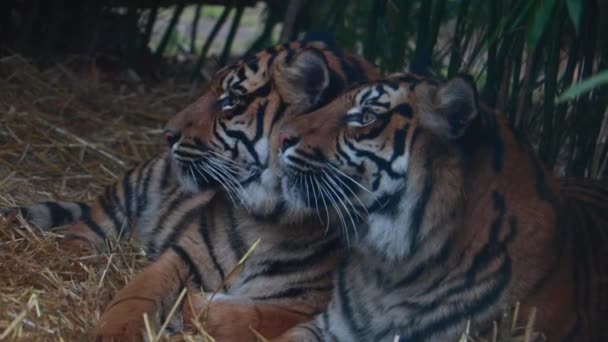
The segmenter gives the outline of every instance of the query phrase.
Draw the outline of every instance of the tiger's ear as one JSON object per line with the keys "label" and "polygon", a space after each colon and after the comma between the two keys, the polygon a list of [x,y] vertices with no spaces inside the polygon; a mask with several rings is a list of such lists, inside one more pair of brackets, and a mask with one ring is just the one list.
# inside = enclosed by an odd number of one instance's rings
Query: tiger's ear
{"label": "tiger's ear", "polygon": [[329,71],[329,67],[323,55],[318,51],[311,49],[306,49],[299,52],[288,61],[279,62],[273,70],[273,78],[276,86],[282,97],[288,104],[296,106],[299,112],[308,110],[319,103],[321,101],[323,93],[330,83]]}
{"label": "tiger's ear", "polygon": [[467,75],[463,75],[452,79],[439,87],[424,84],[421,91],[416,90],[416,95],[419,97],[421,113],[421,124],[437,134],[450,139],[456,139],[464,136],[471,124],[479,115],[477,90],[471,77]]}

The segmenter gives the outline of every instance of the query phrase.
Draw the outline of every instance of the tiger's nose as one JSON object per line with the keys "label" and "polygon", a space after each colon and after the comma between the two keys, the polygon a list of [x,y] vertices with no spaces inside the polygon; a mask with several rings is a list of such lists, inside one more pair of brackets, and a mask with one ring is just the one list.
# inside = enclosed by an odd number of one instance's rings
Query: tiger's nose
{"label": "tiger's nose", "polygon": [[289,148],[293,146],[299,142],[300,138],[296,136],[283,131],[281,132],[280,132],[278,137],[279,141],[279,146],[281,151],[284,152]]}
{"label": "tiger's nose", "polygon": [[170,130],[166,130],[165,133],[165,138],[169,146],[170,147],[171,147],[176,143],[178,142],[181,136],[181,135],[179,132]]}

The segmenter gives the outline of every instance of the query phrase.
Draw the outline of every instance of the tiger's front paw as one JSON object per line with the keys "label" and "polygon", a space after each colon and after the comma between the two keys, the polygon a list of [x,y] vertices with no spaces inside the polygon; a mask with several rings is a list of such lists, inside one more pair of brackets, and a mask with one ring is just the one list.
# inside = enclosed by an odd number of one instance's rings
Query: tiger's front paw
{"label": "tiger's front paw", "polygon": [[143,341],[145,332],[144,313],[148,314],[152,327],[156,326],[156,304],[153,300],[145,298],[139,298],[127,298],[110,305],[108,309],[103,313],[97,326],[92,333],[95,341]]}
{"label": "tiger's front paw", "polygon": [[216,299],[210,302],[207,296],[195,294],[191,296],[187,303],[183,306],[182,313],[186,330],[201,333],[200,329],[217,341],[257,342],[257,338],[250,328],[256,328],[258,323],[258,317],[252,316],[252,311],[248,305],[237,304],[229,301],[223,300],[223,295],[218,295]]}

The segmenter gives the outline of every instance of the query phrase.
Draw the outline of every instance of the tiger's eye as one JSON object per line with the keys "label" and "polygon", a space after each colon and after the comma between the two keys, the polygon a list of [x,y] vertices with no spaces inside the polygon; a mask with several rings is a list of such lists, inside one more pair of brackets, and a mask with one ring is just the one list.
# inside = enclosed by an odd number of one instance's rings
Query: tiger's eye
{"label": "tiger's eye", "polygon": [[377,120],[377,114],[370,110],[366,109],[365,108],[361,114],[360,121],[361,126],[365,126],[370,124]]}
{"label": "tiger's eye", "polygon": [[228,93],[228,94],[219,100],[219,102],[220,106],[223,111],[227,111],[233,109],[238,103],[238,98],[232,93]]}

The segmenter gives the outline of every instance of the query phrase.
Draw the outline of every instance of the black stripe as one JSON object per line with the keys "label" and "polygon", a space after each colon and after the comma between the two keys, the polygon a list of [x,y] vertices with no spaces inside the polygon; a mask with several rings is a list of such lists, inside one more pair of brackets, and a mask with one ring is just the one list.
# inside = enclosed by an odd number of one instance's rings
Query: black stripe
{"label": "black stripe", "polygon": [[312,253],[306,256],[280,260],[269,260],[261,263],[261,270],[251,274],[241,282],[243,284],[255,278],[263,276],[268,277],[278,276],[293,273],[300,272],[312,269],[320,263],[326,260],[340,250],[340,244],[337,239],[333,239],[315,249]]}
{"label": "black stripe", "polygon": [[[494,207],[498,214],[491,224],[489,237],[483,248],[474,256],[472,264],[466,273],[464,281],[448,290],[442,295],[437,297],[431,302],[420,308],[415,317],[435,312],[437,308],[450,301],[450,297],[459,297],[464,292],[476,291],[476,288],[480,290],[475,300],[460,303],[459,307],[439,317],[425,325],[416,324],[414,329],[406,329],[403,337],[407,340],[426,340],[438,332],[442,332],[455,325],[465,323],[467,319],[481,310],[485,310],[496,302],[506,288],[511,278],[511,261],[507,253],[507,244],[515,238],[515,227],[511,224],[511,230],[505,237],[503,241],[498,240],[504,217],[505,209],[504,197],[495,191],[493,195]],[[481,281],[476,277],[486,266],[491,264],[498,259],[504,260],[498,270],[488,277],[486,281]],[[416,303],[409,303],[415,305],[421,306]]]}
{"label": "black stripe", "polygon": [[43,204],[46,206],[49,212],[50,218],[51,227],[55,227],[74,222],[74,217],[70,211],[58,204],[54,202],[44,202]]}
{"label": "black stripe", "polygon": [[[304,169],[304,171],[308,170],[312,166],[310,162],[300,157],[301,156],[305,158],[307,158],[308,157],[304,155],[301,150],[296,150],[297,155],[293,155],[291,154],[287,155],[287,160],[291,162],[292,163],[291,167],[295,166],[299,166],[299,167]],[[323,160],[313,160],[319,162],[323,162]]]}
{"label": "black stripe", "polygon": [[472,285],[475,281],[475,276],[483,266],[488,264],[492,260],[498,257],[498,253],[502,252],[496,246],[498,240],[500,231],[503,224],[505,211],[506,210],[504,197],[499,192],[493,191],[492,196],[494,209],[497,211],[497,216],[492,222],[490,227],[488,240],[484,245],[474,256],[472,264],[466,275],[467,281]]}
{"label": "black stripe", "polygon": [[265,111],[268,104],[268,100],[263,103],[258,105],[256,113],[256,125],[254,137],[250,140],[247,136],[243,131],[230,129],[222,121],[220,124],[226,135],[242,143],[245,148],[253,159],[256,164],[260,165],[262,164],[259,158],[259,156],[255,150],[255,144],[263,137],[264,133],[264,121]]}
{"label": "black stripe", "polygon": [[426,175],[422,192],[412,212],[409,230],[411,233],[409,250],[412,255],[416,251],[417,245],[426,207],[431,196],[433,185],[432,173],[433,173],[430,157],[428,158],[425,167],[425,171]]}
{"label": "black stripe", "polygon": [[376,138],[384,132],[390,121],[390,117],[387,115],[378,116],[377,122],[372,124],[372,128],[367,130],[369,131],[364,134],[356,135],[354,138],[355,141],[359,141],[372,139]]}
{"label": "black stripe", "polygon": [[181,160],[199,160],[203,158],[203,153],[193,153],[189,150],[191,149],[183,150],[184,145],[180,144],[177,149],[172,152],[178,157],[180,157],[176,159]]}
{"label": "black stripe", "polygon": [[256,296],[250,297],[254,300],[273,300],[291,298],[300,298],[305,294],[313,291],[324,292],[328,292],[332,290],[334,286],[303,287],[305,286],[295,286],[278,291],[267,295],[260,296]]}
{"label": "black stripe", "polygon": [[176,243],[179,239],[183,233],[186,228],[194,221],[201,208],[197,207],[190,210],[183,215],[179,221],[178,224],[172,227],[172,231],[167,238],[163,241],[159,250],[159,255],[166,250],[170,246]]}
{"label": "black stripe", "polygon": [[[335,234],[330,235],[325,233],[324,230],[320,230],[319,235],[312,236],[310,239],[305,239],[289,240],[285,239],[280,241],[275,244],[279,250],[287,253],[306,252],[311,250],[314,246],[318,246],[336,238]],[[335,231],[335,227],[331,226],[328,231],[333,233]]]}
{"label": "black stripe", "polygon": [[[165,227],[165,223],[169,218],[171,214],[175,212],[178,207],[184,202],[192,197],[192,195],[182,192],[177,188],[175,188],[172,193],[167,196],[166,201],[171,200],[162,213],[154,228],[150,233],[150,236],[154,237],[158,235]],[[153,254],[157,252],[158,243],[153,238],[148,242],[147,249],[148,253]]]}
{"label": "black stripe", "polygon": [[147,208],[148,197],[148,193],[153,171],[156,162],[157,161],[153,159],[148,161],[143,165],[138,182],[138,189],[137,202],[137,209],[136,216],[139,217],[142,212]]}
{"label": "black stripe", "polygon": [[188,268],[191,276],[193,277],[193,280],[198,287],[203,287],[202,275],[191,257],[188,252],[178,245],[174,244],[170,247],[181,259]]}
{"label": "black stripe", "polygon": [[286,286],[299,285],[306,285],[304,284],[311,285],[321,283],[321,284],[331,282],[334,274],[334,268],[329,268],[328,270],[318,273],[308,278],[300,277],[296,280],[289,282]]}
{"label": "black stripe", "polygon": [[82,202],[74,202],[79,208],[81,213],[80,215],[80,219],[91,216],[90,215],[90,205],[86,203]]}
{"label": "black stripe", "polygon": [[336,285],[336,294],[334,294],[338,297],[340,304],[340,308],[342,315],[342,319],[345,321],[348,328],[351,332],[351,336],[363,337],[363,329],[359,327],[355,320],[354,313],[354,309],[351,303],[351,299],[349,295],[348,290],[347,282],[345,273],[346,271],[346,265],[343,264],[339,266],[337,270]]}
{"label": "black stripe", "polygon": [[128,219],[133,218],[132,206],[133,190],[131,182],[131,176],[134,170],[130,169],[124,176],[122,184],[123,190],[123,195],[125,214]]}
{"label": "black stripe", "polygon": [[116,215],[116,206],[111,202],[109,203],[108,201],[112,201],[113,197],[113,186],[107,186],[104,195],[98,197],[98,201],[106,217],[108,217],[111,221],[117,237],[122,237],[122,224]]}
{"label": "black stripe", "polygon": [[391,160],[394,161],[405,154],[406,138],[408,132],[409,124],[406,124],[403,129],[398,129],[400,130],[395,131],[393,141],[393,154]]}
{"label": "black stripe", "polygon": [[278,107],[275,111],[272,117],[271,124],[271,126],[268,134],[272,133],[273,130],[276,125],[284,116],[286,108],[286,104],[281,100],[279,103]]}
{"label": "black stripe", "polygon": [[343,140],[345,144],[360,157],[365,157],[369,159],[369,160],[377,165],[378,169],[385,171],[390,177],[394,178],[398,178],[402,177],[402,175],[393,171],[391,162],[383,159],[379,157],[374,153],[369,151],[363,150],[356,148],[353,144],[346,140]]}
{"label": "black stripe", "polygon": [[[346,160],[347,165],[351,166],[351,167],[355,168],[358,173],[364,173],[365,169],[364,162],[360,164],[355,164],[352,160],[348,154],[342,147],[340,144],[340,140],[336,138],[336,150],[337,154]],[[345,137],[341,140],[346,143],[347,142]]]}
{"label": "black stripe", "polygon": [[[31,220],[31,215],[30,211],[27,207],[23,206],[16,208],[21,215],[27,220]],[[12,212],[12,208],[6,209],[2,208],[0,212],[1,213],[5,216],[10,213]]]}
{"label": "black stripe", "polygon": [[90,218],[86,217],[82,219],[83,223],[99,237],[103,240],[106,240],[106,235],[103,229],[95,222]]}
{"label": "black stripe", "polygon": [[219,141],[222,146],[224,150],[231,151],[232,153],[232,157],[234,158],[238,157],[238,150],[235,146],[235,148],[231,148],[227,141],[222,137],[219,131],[219,128],[223,126],[216,123],[218,122],[214,122],[212,132],[214,137]]}
{"label": "black stripe", "polygon": [[162,173],[160,181],[161,181],[160,186],[161,190],[162,190],[166,189],[169,184],[169,182],[171,178],[171,161],[169,160],[165,160],[165,164]]}
{"label": "black stripe", "polygon": [[227,206],[228,213],[227,213],[229,225],[228,241],[233,252],[237,260],[244,256],[247,250],[244,242],[239,230],[237,229],[237,225],[236,220],[234,216],[234,208],[231,204]]}
{"label": "black stripe", "polygon": [[[225,279],[225,275],[224,271],[219,263],[214,249],[214,245],[210,236],[210,230],[215,228],[214,216],[212,216],[212,211],[208,212],[210,217],[207,217],[205,210],[200,210],[200,221],[199,232],[207,248],[209,256],[220,277],[221,281]],[[211,222],[211,226],[207,223]]]}
{"label": "black stripe", "polygon": [[[425,268],[430,266],[432,264],[442,264],[449,258],[453,240],[446,238],[438,251],[427,260],[416,265],[414,269],[408,273],[399,281],[393,286],[390,288],[395,289],[406,286],[410,283],[418,279],[418,277],[424,275]],[[425,290],[428,293],[435,291],[450,274],[448,271],[440,275],[427,286]],[[461,254],[459,260],[454,264],[460,264],[464,254]]]}
{"label": "black stripe", "polygon": [[[511,263],[509,258],[505,258],[505,260],[495,275],[485,282],[476,284],[480,290],[478,294],[477,299],[465,302],[460,302],[460,305],[453,310],[424,325],[417,324],[410,326],[414,329],[406,329],[402,335],[403,341],[422,341],[429,340],[434,334],[443,332],[458,324],[464,325],[468,319],[480,311],[488,309],[491,305],[495,304],[507,286],[509,282],[511,271]],[[450,295],[459,296],[461,292],[475,291],[466,283],[450,291]],[[430,307],[425,308],[422,312],[413,315],[417,317],[424,313],[434,312],[440,304],[443,304],[449,299],[443,298],[440,301],[436,302]],[[493,286],[485,286],[490,283]]]}

